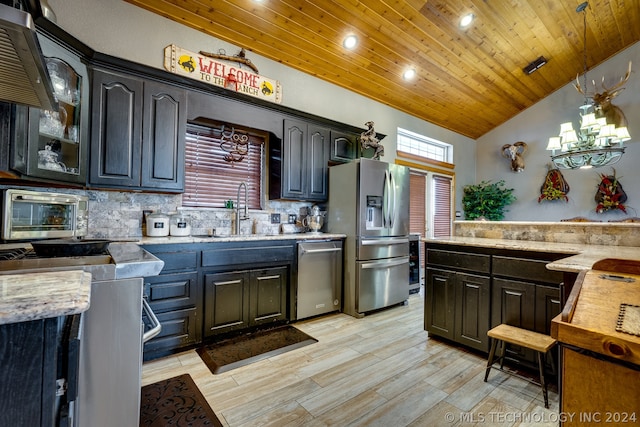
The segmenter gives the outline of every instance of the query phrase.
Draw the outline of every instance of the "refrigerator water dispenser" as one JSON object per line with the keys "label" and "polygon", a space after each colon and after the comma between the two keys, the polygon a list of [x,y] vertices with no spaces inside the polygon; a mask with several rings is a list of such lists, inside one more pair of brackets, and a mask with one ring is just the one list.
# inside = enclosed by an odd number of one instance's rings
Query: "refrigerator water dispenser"
{"label": "refrigerator water dispenser", "polygon": [[383,227],[383,196],[366,195],[367,205],[367,212],[366,229],[378,229]]}

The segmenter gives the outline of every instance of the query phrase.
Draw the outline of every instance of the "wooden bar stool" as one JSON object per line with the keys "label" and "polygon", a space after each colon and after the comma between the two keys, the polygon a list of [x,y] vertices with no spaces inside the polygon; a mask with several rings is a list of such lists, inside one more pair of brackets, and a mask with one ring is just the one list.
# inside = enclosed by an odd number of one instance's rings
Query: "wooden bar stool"
{"label": "wooden bar stool", "polygon": [[[493,339],[489,355],[484,381],[487,382],[488,376],[494,362],[494,358],[498,341],[502,342],[501,354],[499,358],[500,362],[500,370],[508,374],[522,378],[542,387],[545,406],[545,408],[549,408],[548,401],[547,386],[544,376],[544,357],[550,349],[556,345],[557,340],[547,335],[512,326],[505,324],[500,324],[492,329],[486,334]],[[534,381],[511,372],[503,370],[506,343],[514,344],[536,351],[539,371],[540,380],[539,384]]]}

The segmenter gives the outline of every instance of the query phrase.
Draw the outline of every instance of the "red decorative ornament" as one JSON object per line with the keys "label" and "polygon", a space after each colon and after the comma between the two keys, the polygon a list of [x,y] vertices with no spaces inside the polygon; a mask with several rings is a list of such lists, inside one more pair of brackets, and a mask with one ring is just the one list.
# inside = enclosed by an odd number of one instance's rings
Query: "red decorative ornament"
{"label": "red decorative ornament", "polygon": [[238,81],[235,75],[236,74],[234,74],[230,72],[225,78],[225,88],[231,90],[237,91],[238,87]]}
{"label": "red decorative ornament", "polygon": [[600,174],[601,181],[599,185],[595,196],[595,200],[597,204],[596,209],[597,214],[612,210],[618,209],[626,213],[626,207],[623,203],[627,201],[627,196],[623,189],[621,184],[615,176],[615,169],[612,175]]}

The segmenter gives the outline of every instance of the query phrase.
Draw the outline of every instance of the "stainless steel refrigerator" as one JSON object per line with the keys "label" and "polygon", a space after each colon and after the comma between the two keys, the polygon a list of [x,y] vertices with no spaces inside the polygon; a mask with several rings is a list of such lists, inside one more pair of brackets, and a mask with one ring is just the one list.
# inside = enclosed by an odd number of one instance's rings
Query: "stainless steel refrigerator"
{"label": "stainless steel refrigerator", "polygon": [[327,212],[327,231],[334,233],[341,233],[347,236],[344,247],[345,256],[343,294],[343,312],[356,317],[362,317],[365,313],[405,301],[409,296],[409,168],[370,159],[362,158],[350,163],[333,166],[329,169],[329,200]]}

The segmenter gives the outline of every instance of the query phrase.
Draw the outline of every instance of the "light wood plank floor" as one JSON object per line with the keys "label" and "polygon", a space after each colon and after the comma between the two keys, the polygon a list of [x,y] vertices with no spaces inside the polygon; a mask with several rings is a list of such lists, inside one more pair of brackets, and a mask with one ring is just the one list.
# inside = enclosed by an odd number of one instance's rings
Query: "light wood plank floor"
{"label": "light wood plank floor", "polygon": [[545,409],[540,387],[492,369],[487,384],[483,381],[486,362],[484,357],[429,337],[423,329],[423,296],[419,294],[410,297],[406,305],[397,306],[357,319],[340,313],[295,323],[296,327],[318,339],[317,343],[218,375],[212,375],[194,350],[145,363],[143,367],[143,385],[185,373],[190,374],[223,424],[231,427],[260,426],[395,426],[558,426],[558,395],[551,390],[549,394],[550,409]]}

